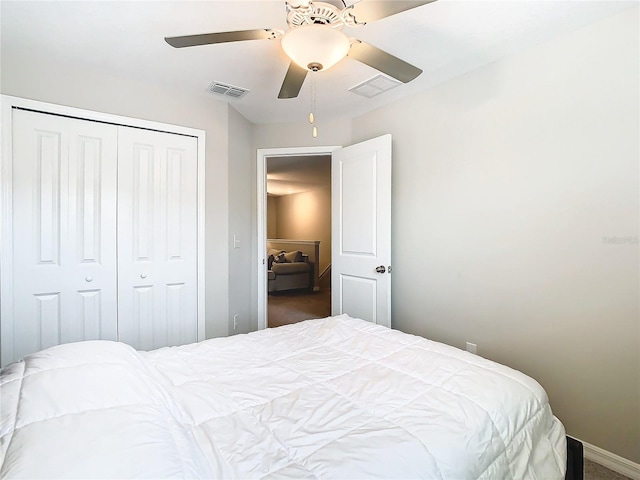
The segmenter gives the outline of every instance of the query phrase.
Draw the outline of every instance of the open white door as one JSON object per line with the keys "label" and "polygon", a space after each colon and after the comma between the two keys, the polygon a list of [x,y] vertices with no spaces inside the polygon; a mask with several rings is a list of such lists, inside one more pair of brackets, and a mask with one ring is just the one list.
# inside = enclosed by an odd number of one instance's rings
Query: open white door
{"label": "open white door", "polygon": [[391,144],[391,135],[384,135],[380,137],[334,151],[332,158],[332,315],[338,315],[343,313],[381,325],[391,326]]}

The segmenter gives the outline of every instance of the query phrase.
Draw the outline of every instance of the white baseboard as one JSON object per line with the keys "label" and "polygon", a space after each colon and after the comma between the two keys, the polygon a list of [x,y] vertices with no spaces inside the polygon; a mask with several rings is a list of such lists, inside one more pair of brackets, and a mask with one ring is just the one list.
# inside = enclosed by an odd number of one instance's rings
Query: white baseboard
{"label": "white baseboard", "polygon": [[636,463],[598,447],[576,438],[578,441],[582,442],[584,450],[584,457],[609,469],[626,476],[634,480],[640,480],[640,464]]}

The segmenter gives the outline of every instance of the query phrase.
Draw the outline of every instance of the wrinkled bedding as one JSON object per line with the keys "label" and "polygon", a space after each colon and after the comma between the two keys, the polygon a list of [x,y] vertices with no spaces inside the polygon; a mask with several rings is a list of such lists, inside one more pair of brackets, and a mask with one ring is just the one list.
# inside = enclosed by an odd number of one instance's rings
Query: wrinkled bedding
{"label": "wrinkled bedding", "polygon": [[177,347],[140,353],[121,343],[98,341],[62,345],[41,351],[3,369],[0,382],[0,477],[5,478],[362,478],[366,477],[451,479],[563,479],[566,461],[565,432],[560,422],[553,416],[544,390],[536,381],[517,371],[449,346],[358,320],[344,315]]}

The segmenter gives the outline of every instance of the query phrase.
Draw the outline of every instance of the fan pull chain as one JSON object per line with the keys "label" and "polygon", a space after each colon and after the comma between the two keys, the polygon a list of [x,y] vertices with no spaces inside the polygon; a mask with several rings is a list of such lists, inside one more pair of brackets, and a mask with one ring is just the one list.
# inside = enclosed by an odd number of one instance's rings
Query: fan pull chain
{"label": "fan pull chain", "polygon": [[311,106],[309,116],[309,122],[312,126],[312,134],[313,138],[317,138],[318,134],[318,130],[316,125],[314,124],[315,120],[315,115],[314,113],[316,109],[316,93],[315,80],[316,72],[311,70]]}

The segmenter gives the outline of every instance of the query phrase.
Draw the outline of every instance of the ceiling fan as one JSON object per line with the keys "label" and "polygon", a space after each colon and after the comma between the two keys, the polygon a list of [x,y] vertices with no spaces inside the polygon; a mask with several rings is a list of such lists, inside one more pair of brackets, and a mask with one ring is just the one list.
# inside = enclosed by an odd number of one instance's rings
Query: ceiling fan
{"label": "ceiling fan", "polygon": [[289,30],[263,29],[223,32],[172,37],[164,37],[167,43],[176,48],[252,40],[275,40],[280,39],[282,48],[291,61],[283,82],[278,98],[284,99],[297,97],[308,73],[328,69],[347,56],[382,72],[404,83],[408,83],[422,73],[422,70],[376,47],[354,38],[347,37],[342,31],[345,26],[356,27],[429,3],[436,0],[417,0],[413,1],[395,0],[341,0],[334,3],[341,4],[340,8],[331,3],[309,0],[287,0],[285,3]]}

